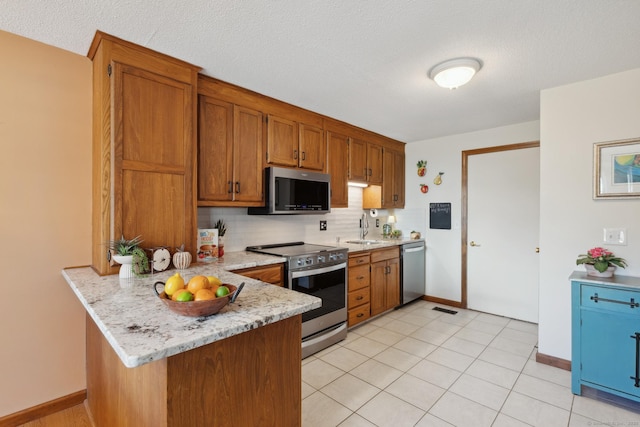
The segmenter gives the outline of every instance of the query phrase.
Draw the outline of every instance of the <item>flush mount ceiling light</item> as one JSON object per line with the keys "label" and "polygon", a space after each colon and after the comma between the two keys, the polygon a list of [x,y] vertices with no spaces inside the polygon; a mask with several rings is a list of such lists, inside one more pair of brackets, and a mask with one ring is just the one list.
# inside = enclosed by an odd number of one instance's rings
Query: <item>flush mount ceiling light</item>
{"label": "flush mount ceiling light", "polygon": [[428,76],[432,79],[440,86],[445,88],[454,89],[467,83],[471,80],[475,73],[479,71],[482,65],[479,60],[472,58],[459,58],[443,62],[435,66],[429,71]]}

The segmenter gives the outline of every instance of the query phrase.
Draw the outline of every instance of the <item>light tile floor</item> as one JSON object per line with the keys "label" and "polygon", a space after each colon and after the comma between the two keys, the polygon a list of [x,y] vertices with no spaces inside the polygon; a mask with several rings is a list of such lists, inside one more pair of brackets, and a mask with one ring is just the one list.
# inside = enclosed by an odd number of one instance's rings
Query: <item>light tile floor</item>
{"label": "light tile floor", "polygon": [[[535,362],[538,325],[497,316],[421,301],[393,311],[349,331],[347,339],[302,361],[302,407],[303,427],[354,427],[457,426],[461,427],[484,426],[502,427],[511,426],[570,426],[640,426],[640,411],[628,410],[590,398],[571,394],[571,372]],[[436,306],[458,311],[455,315],[432,310]]]}

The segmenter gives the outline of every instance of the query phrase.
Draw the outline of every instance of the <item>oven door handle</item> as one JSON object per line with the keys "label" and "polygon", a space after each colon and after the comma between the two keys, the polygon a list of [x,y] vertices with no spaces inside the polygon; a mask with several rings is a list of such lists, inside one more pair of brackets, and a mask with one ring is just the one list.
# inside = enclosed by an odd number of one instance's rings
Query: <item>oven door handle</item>
{"label": "oven door handle", "polygon": [[331,272],[342,269],[346,268],[347,264],[346,262],[334,265],[317,269],[313,269],[300,271],[291,271],[291,278],[293,279],[302,277],[306,277]]}

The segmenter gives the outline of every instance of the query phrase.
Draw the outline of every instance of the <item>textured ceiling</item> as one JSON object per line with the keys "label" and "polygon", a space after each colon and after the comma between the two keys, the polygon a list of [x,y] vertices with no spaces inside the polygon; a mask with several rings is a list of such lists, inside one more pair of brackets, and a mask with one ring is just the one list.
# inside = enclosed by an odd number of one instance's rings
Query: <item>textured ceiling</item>
{"label": "textured ceiling", "polygon": [[[209,0],[176,1],[172,0],[0,0],[0,29],[85,55],[97,29],[201,66],[205,74],[406,142],[539,119],[539,90],[640,67],[640,1],[636,0]],[[427,76],[427,70],[443,60],[465,56],[478,57],[485,65],[470,84],[452,91],[437,87]]]}

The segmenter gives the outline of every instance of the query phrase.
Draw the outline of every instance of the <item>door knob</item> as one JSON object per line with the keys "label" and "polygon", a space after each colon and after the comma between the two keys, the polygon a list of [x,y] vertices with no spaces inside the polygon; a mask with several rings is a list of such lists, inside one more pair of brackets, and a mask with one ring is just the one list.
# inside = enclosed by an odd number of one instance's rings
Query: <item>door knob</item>
{"label": "door knob", "polygon": [[471,241],[470,244],[470,246],[474,247],[479,246],[481,245],[475,242],[476,241]]}
{"label": "door knob", "polygon": [[535,248],[535,253],[539,253],[540,252],[540,248],[538,247]]}

